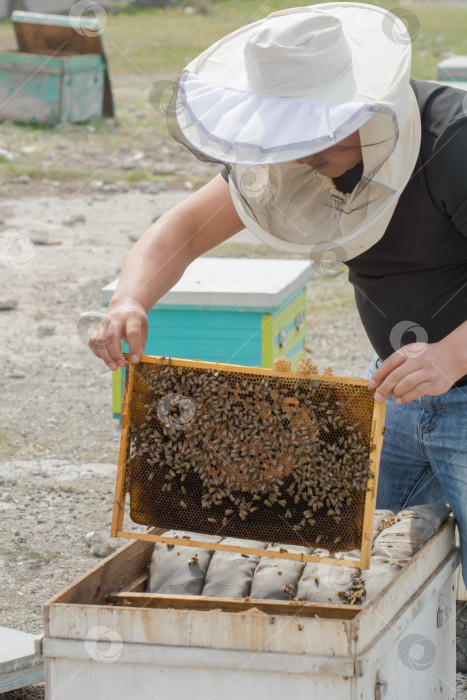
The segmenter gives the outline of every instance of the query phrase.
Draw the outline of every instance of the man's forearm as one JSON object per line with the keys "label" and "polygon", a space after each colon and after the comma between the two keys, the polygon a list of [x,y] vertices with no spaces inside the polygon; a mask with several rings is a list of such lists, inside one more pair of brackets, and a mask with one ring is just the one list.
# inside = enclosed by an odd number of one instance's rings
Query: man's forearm
{"label": "man's forearm", "polygon": [[109,308],[125,301],[136,301],[148,312],[160,298],[174,286],[193,259],[191,241],[194,235],[187,223],[174,209],[161,217],[161,218],[146,231],[130,252],[124,263],[116,290],[110,303]]}
{"label": "man's forearm", "polygon": [[128,344],[131,362],[138,362],[146,344],[148,332],[148,322],[147,315],[157,301],[174,286],[183,274],[187,266],[196,258],[228,239],[244,227],[232,202],[228,185],[222,175],[218,175],[210,182],[166,214],[150,227],[130,252],[123,266],[118,285],[109,305],[106,316],[93,331],[89,343],[94,354],[104,360],[110,369],[114,370],[125,364],[121,343],[122,339]]}

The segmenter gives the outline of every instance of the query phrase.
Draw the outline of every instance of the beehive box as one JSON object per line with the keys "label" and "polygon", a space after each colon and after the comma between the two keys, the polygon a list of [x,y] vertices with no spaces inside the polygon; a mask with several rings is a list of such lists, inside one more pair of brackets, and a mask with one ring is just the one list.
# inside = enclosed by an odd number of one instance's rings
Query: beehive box
{"label": "beehive box", "polygon": [[101,700],[146,700],[151,697],[172,700],[215,698],[219,700],[305,698],[325,700],[455,700],[455,572],[459,558],[454,539],[454,522],[451,516],[381,592],[364,607],[273,601],[143,594],[153,547],[152,542],[132,541],[45,605],[42,650],[45,659],[47,699],[74,700],[91,697]]}
{"label": "beehive box", "polygon": [[0,118],[16,121],[54,125],[60,123],[84,121],[88,119],[113,114],[113,104],[110,84],[97,21],[86,17],[50,15],[40,13],[14,12],[12,18],[19,50],[0,53]]}
{"label": "beehive box", "polygon": [[454,55],[440,61],[437,66],[437,79],[441,81],[452,82],[454,83],[459,82],[466,84],[467,82],[467,55]]}
{"label": "beehive box", "polygon": [[[179,282],[160,300],[148,314],[149,328],[145,354],[183,357],[188,359],[272,368],[274,359],[286,355],[292,361],[292,369],[296,369],[299,359],[305,355],[306,330],[306,284],[312,279],[313,269],[311,262],[301,260],[210,258],[203,257],[196,260],[189,266]],[[120,417],[123,385],[122,371],[113,372],[113,412],[115,417]],[[102,303],[107,306],[117,285],[117,279],[103,289]]]}
{"label": "beehive box", "polygon": [[104,81],[104,66],[100,55],[77,56],[62,56],[46,57],[39,55],[18,52],[0,54],[0,118],[15,121],[54,125],[59,123],[80,122],[92,118],[102,116],[102,108]]}
{"label": "beehive box", "polygon": [[[112,529],[112,535],[157,540],[157,536],[122,530],[127,494],[132,520],[143,525],[190,530],[211,535],[321,547],[331,552],[361,549],[361,560],[341,559],[340,564],[366,569],[370,558],[378,469],[382,441],[385,405],[374,401],[374,390],[369,389],[367,380],[332,377],[329,371],[320,376],[311,360],[301,360],[297,373],[291,371],[288,358],[277,359],[274,370],[144,356],[139,364],[128,366],[122,415],[122,432]],[[231,545],[192,539],[188,546],[232,550]],[[279,553],[278,557],[323,561],[322,555]],[[246,547],[245,552],[268,555]],[[162,541],[174,544],[166,535]]]}

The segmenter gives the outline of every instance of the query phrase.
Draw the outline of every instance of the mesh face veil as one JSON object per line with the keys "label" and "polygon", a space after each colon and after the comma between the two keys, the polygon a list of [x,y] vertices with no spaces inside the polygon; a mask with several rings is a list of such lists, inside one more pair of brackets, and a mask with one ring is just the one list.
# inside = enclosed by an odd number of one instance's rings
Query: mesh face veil
{"label": "mesh face veil", "polygon": [[[170,133],[201,159],[224,164],[228,168],[230,192],[237,212],[247,228],[265,242],[284,251],[302,253],[316,259],[349,260],[375,244],[384,233],[399,198],[411,174],[418,155],[420,140],[420,115],[410,84],[410,44],[394,40],[384,28],[384,21],[399,23],[397,36],[406,29],[397,18],[378,7],[351,3],[331,3],[279,12],[231,34],[203,53],[181,73],[166,115]],[[300,159],[332,148],[338,151],[340,142],[359,131],[363,163],[362,177],[351,193],[340,193],[333,180]],[[283,65],[290,67],[289,81]]]}

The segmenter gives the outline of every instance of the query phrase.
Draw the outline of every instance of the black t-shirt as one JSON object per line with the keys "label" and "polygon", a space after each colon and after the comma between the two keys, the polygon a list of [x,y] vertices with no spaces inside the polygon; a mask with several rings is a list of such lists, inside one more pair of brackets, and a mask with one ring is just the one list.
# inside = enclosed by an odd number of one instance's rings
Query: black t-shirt
{"label": "black t-shirt", "polygon": [[[419,340],[438,342],[467,319],[467,115],[464,110],[467,103],[467,93],[461,90],[424,81],[413,80],[412,84],[421,113],[422,133],[420,154],[411,177],[401,196],[385,233],[377,244],[347,263],[359,313],[371,343],[381,358],[385,359],[397,349],[393,345],[400,340],[405,344]],[[391,331],[405,320],[418,327],[401,338],[397,328],[391,343]],[[467,384],[467,375],[456,384]]]}
{"label": "black t-shirt", "polygon": [[[402,345],[417,341],[438,342],[467,319],[467,93],[461,90],[424,81],[413,80],[412,85],[420,108],[422,133],[420,153],[412,175],[401,196],[383,238],[366,252],[347,262],[350,281],[354,287],[356,303],[361,319],[371,343],[380,357],[384,360]],[[334,181],[342,192],[351,191],[362,175],[360,165]],[[456,384],[467,384],[467,375]],[[402,333],[404,326],[414,329]],[[227,180],[227,170],[222,173]]]}

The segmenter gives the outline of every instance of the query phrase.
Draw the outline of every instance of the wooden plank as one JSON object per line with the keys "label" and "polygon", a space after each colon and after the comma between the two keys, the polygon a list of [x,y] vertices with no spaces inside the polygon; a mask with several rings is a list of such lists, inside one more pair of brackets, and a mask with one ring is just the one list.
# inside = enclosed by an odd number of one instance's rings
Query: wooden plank
{"label": "wooden plank", "polygon": [[138,577],[127,587],[126,591],[133,593],[144,593],[146,590],[148,578],[148,572],[142,574]]}
{"label": "wooden plank", "polygon": [[360,616],[352,624],[358,624],[357,649],[358,653],[366,648],[374,638],[374,631],[375,619],[389,621],[406,603],[409,598],[418,594],[419,590],[437,567],[454,551],[457,558],[459,554],[455,551],[454,526],[454,519],[451,515],[442,525],[437,533],[410,559],[405,563],[397,574],[387,583],[373,600],[362,608]]}
{"label": "wooden plank", "polygon": [[[237,682],[233,688],[232,680],[242,672],[248,675],[254,670],[266,672],[261,679],[253,675],[252,682],[246,679],[248,698],[255,698],[255,687],[263,691],[262,697],[288,697],[294,674],[308,674],[301,689],[308,691],[295,693],[298,698],[309,697],[309,686],[312,674],[324,675],[326,691],[331,687],[331,677],[342,676],[347,680],[354,675],[354,660],[350,655],[340,656],[326,652],[320,655],[305,653],[301,650],[274,652],[260,648],[253,651],[220,647],[210,648],[208,653],[205,646],[182,644],[178,646],[150,644],[144,642],[126,643],[120,648],[116,649],[115,664],[93,662],[89,652],[89,637],[85,639],[44,639],[44,655],[56,666],[56,660],[60,660],[59,673],[53,679],[56,685],[51,687],[51,700],[58,700],[64,697],[61,691],[66,688],[68,694],[74,678],[78,676],[76,689],[65,696],[66,700],[91,697],[119,700],[156,698],[162,700],[184,698],[191,694],[195,698],[215,698],[220,688],[231,687],[230,693],[220,696],[225,700],[240,697]],[[96,657],[105,659],[109,649],[109,642],[105,639],[92,641]],[[343,700],[343,694],[339,691],[331,695],[312,695],[327,700],[331,697]],[[224,681],[219,682],[219,675],[214,671],[228,671]],[[145,683],[141,678],[149,667],[150,671]],[[198,681],[202,692],[192,692]],[[282,693],[276,693],[278,683],[282,683]],[[148,689],[157,687],[157,695]],[[182,684],[174,688],[181,676]],[[116,683],[115,674],[122,674]],[[69,660],[71,665],[63,664],[63,660]],[[110,676],[105,677],[104,672],[110,670]],[[201,679],[198,670],[205,676]],[[302,625],[307,621],[302,618]]]}
{"label": "wooden plank", "polygon": [[245,612],[255,608],[269,615],[289,615],[307,617],[319,616],[328,618],[347,619],[353,619],[360,611],[360,607],[341,604],[330,605],[298,601],[283,602],[268,600],[243,598],[245,599],[210,596],[168,595],[164,594],[116,592],[108,594],[107,601],[119,605],[130,605],[135,607],[156,608],[172,608],[180,610],[221,610],[227,612]]}
{"label": "wooden plank", "polygon": [[341,655],[352,653],[351,640],[351,628],[358,616],[351,620],[321,617],[296,617],[292,615],[263,615],[252,612],[224,612],[218,607],[207,611],[200,610],[192,611],[188,609],[135,607],[108,603],[103,605],[57,604],[48,607],[48,631],[45,637],[85,639],[92,629],[102,627],[110,628],[119,634],[124,642],[143,642],[179,647],[189,644],[207,649],[226,648],[226,639],[230,649],[242,649],[255,652],[259,650],[303,653],[305,649],[308,654]]}
{"label": "wooden plank", "polygon": [[[356,674],[361,676],[377,664],[379,660],[385,658],[386,654],[396,647],[404,635],[404,631],[409,627],[412,620],[419,617],[422,610],[425,616],[427,609],[431,606],[435,608],[431,615],[432,624],[436,625],[436,617],[440,599],[440,591],[444,590],[444,599],[446,595],[453,599],[454,593],[450,584],[457,566],[457,559],[455,551],[451,551],[416,592],[406,600],[405,604],[390,618],[382,618],[384,625],[377,636],[371,640],[367,647],[360,652],[355,664]],[[426,627],[429,623],[425,617],[425,626],[421,620],[419,624],[421,630],[428,635]],[[454,623],[454,611],[450,604],[450,620]],[[433,644],[437,641],[431,636],[427,636]],[[439,600],[434,599],[434,593]]]}
{"label": "wooden plank", "polygon": [[46,603],[45,610],[56,603],[71,603],[97,605],[105,602],[108,594],[112,591],[123,590],[147,571],[153,549],[153,543],[145,541],[132,541],[98,564],[90,571],[86,573],[76,581]]}
{"label": "wooden plank", "polygon": [[340,566],[346,566],[361,569],[360,560],[349,560],[341,558],[337,559],[332,557],[322,557],[314,555],[309,555],[299,552],[282,552],[274,550],[259,549],[213,542],[199,541],[191,539],[177,538],[149,533],[142,533],[123,531],[117,531],[115,536],[141,540],[149,542],[161,542],[169,545],[186,546],[206,549],[211,550],[218,550],[271,558],[289,559],[304,562],[315,562],[325,564],[330,564]]}

